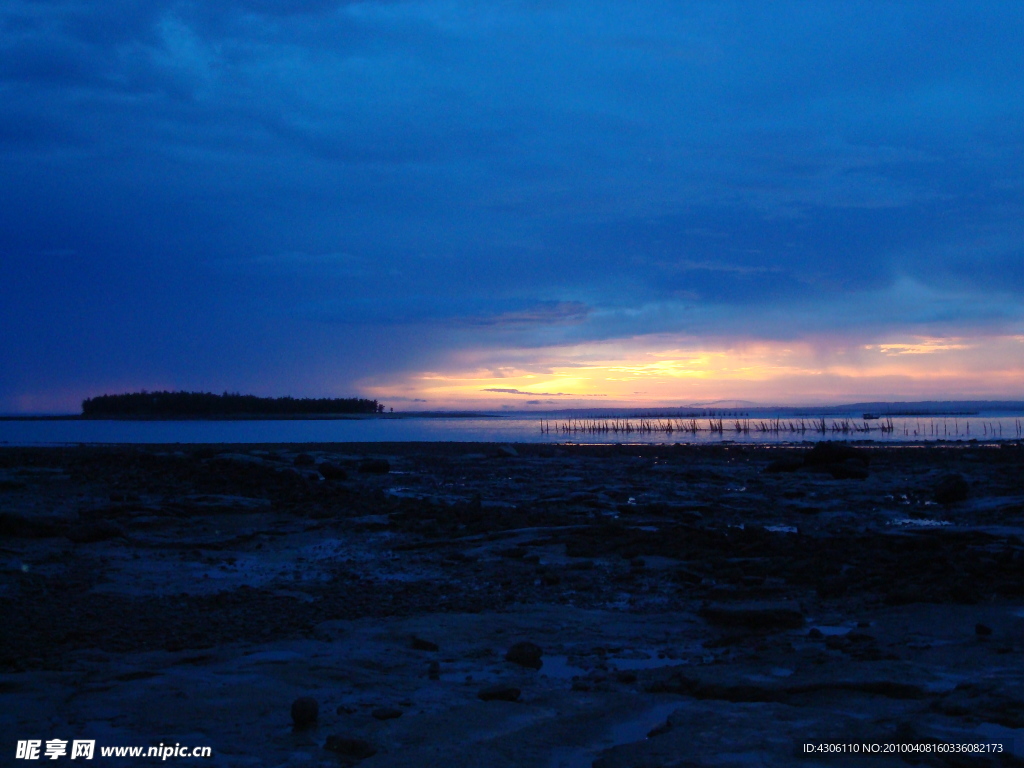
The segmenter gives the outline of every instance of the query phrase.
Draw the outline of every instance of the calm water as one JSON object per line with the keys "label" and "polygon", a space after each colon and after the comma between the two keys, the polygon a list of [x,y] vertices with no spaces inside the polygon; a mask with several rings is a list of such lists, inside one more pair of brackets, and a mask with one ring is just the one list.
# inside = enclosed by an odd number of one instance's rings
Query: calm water
{"label": "calm water", "polygon": [[[22,420],[0,421],[0,444],[18,445],[84,443],[163,443],[266,443],[414,441],[584,443],[771,443],[813,441],[824,439],[855,440],[871,439],[880,442],[912,442],[936,440],[1015,440],[1023,437],[1024,414],[1000,414],[965,417],[909,417],[892,419],[893,432],[879,431],[880,421],[863,422],[859,414],[847,416],[824,416],[828,430],[824,435],[812,430],[809,417],[804,417],[805,431],[790,431],[789,424],[799,426],[799,418],[783,416],[780,430],[758,431],[758,425],[776,418],[766,415],[739,421],[751,431],[736,432],[736,418],[723,418],[723,432],[710,431],[708,418],[697,419],[698,432],[679,431],[680,421],[672,420],[675,431],[637,432],[638,418],[628,420],[634,431],[565,431],[560,429],[568,420],[565,416],[501,415],[490,418],[426,418],[416,417],[346,420],[193,421],[66,421]],[[873,427],[869,432],[833,431],[833,425],[840,426],[847,418],[849,425]],[[595,420],[575,419],[577,425],[586,426]],[[649,419],[656,426],[664,426],[666,419]],[[542,417],[550,427],[550,431],[541,431]]]}

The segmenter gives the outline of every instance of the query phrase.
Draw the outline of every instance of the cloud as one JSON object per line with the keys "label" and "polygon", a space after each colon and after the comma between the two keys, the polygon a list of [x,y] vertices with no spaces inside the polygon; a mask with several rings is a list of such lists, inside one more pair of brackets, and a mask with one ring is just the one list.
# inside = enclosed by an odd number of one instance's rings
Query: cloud
{"label": "cloud", "polygon": [[[447,367],[481,349],[507,361],[524,351],[663,336],[792,341],[839,335],[861,345],[1022,331],[1024,324],[1024,118],[1022,20],[1017,3],[910,3],[872,7],[780,2],[765,10],[740,2],[588,2],[476,4],[435,0],[376,1],[7,0],[0,11],[0,185],[11,192],[0,212],[0,333],[0,353],[10,364],[0,403],[48,386],[69,390],[137,380],[344,394],[370,380]],[[38,253],[79,253],[69,269]]]}
{"label": "cloud", "polygon": [[512,388],[485,388],[480,391],[510,394],[531,396],[536,397],[569,397],[574,396],[566,393],[533,392],[523,391]]}

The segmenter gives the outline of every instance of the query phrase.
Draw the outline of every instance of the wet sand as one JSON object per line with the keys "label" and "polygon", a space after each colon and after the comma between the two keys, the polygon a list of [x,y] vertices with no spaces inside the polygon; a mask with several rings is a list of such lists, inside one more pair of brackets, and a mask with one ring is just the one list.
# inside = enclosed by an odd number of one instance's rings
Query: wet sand
{"label": "wet sand", "polygon": [[[1023,765],[1024,753],[1024,449],[1019,444],[962,443],[913,447],[577,446],[414,443],[280,446],[0,448],[0,732],[7,750],[19,739],[95,739],[105,745],[176,743],[212,746],[216,765],[525,766],[863,765],[865,757],[801,756],[805,742],[932,744],[931,751],[871,757],[871,765]],[[303,695],[317,700],[317,722],[296,729],[290,707]],[[540,665],[507,660],[508,650],[524,640],[541,649]],[[1001,743],[1001,755],[938,752],[968,742]]]}

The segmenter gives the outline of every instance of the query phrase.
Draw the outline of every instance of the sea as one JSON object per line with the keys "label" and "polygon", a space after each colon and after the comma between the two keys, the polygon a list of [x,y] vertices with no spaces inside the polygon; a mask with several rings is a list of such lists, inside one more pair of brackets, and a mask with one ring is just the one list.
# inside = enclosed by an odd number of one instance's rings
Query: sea
{"label": "sea", "polygon": [[856,407],[802,408],[708,409],[565,411],[393,414],[366,418],[166,420],[42,418],[0,418],[0,445],[139,444],[207,444],[438,442],[622,444],[779,444],[837,440],[888,443],[1020,441],[1024,436],[1024,404],[1014,403],[1013,407],[903,408],[901,404],[877,404],[871,413]]}

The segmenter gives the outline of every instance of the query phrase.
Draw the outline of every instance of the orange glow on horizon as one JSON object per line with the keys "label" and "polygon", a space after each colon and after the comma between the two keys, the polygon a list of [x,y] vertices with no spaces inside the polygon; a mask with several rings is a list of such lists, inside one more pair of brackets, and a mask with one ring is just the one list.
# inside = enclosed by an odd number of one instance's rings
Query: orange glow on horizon
{"label": "orange glow on horizon", "polygon": [[818,340],[795,342],[750,342],[715,345],[658,336],[539,349],[486,350],[464,353],[445,370],[414,373],[403,379],[384,382],[364,382],[364,391],[380,400],[419,401],[423,408],[573,407],[631,405],[667,405],[713,400],[740,399],[764,403],[836,402],[851,399],[925,399],[1016,398],[1024,395],[1024,350],[1019,335],[951,339],[913,337],[870,344],[839,344]]}

